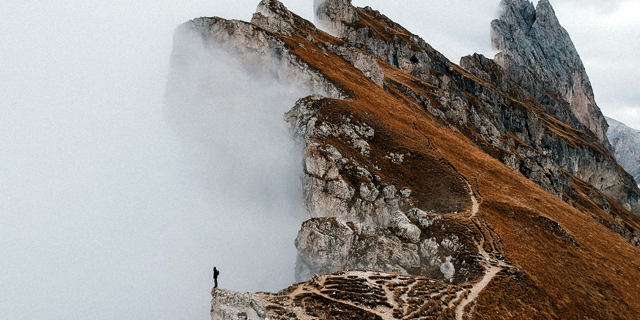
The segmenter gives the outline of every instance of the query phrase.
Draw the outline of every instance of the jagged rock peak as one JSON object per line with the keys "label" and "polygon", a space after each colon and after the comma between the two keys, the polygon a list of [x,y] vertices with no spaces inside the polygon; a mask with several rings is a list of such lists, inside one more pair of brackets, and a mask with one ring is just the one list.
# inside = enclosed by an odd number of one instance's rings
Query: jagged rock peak
{"label": "jagged rock peak", "polygon": [[[279,31],[282,33],[289,34],[293,31],[292,27],[294,24],[294,18],[292,13],[280,2],[276,0],[262,0],[258,5],[255,13],[252,19],[252,23],[259,25],[272,26],[272,27],[267,30],[274,29],[273,25],[275,25],[276,32]],[[266,23],[262,22],[266,20]]]}
{"label": "jagged rock peak", "polygon": [[265,16],[268,17],[275,15],[282,18],[287,21],[293,24],[293,15],[280,1],[274,0],[262,0],[258,5],[256,12],[259,12]]}
{"label": "jagged rock peak", "polygon": [[538,23],[547,23],[557,25],[559,25],[559,22],[553,8],[548,0],[540,0],[536,9],[536,19]]}
{"label": "jagged rock peak", "polygon": [[551,113],[580,130],[588,129],[593,133],[601,145],[610,150],[606,135],[608,125],[596,103],[591,85],[579,55],[567,31],[560,25],[553,8],[548,0],[540,0],[536,8],[529,0],[503,0],[501,3],[503,11],[500,18],[491,22],[491,36],[493,46],[500,51],[495,58],[496,62],[530,95],[540,102]]}
{"label": "jagged rock peak", "polygon": [[316,30],[315,26],[292,13],[284,4],[277,0],[262,0],[258,5],[256,11],[252,18],[251,23],[271,32],[283,34],[289,36],[299,32],[297,24],[304,24],[304,28],[312,31]]}
{"label": "jagged rock peak", "polygon": [[612,145],[615,156],[619,164],[629,173],[633,176],[636,182],[640,181],[640,131],[631,128],[620,122],[610,118],[606,118],[609,125],[609,129],[607,135]]}
{"label": "jagged rock peak", "polygon": [[344,28],[343,24],[345,23],[350,24],[356,22],[359,18],[354,6],[351,4],[351,0],[314,0],[314,11],[316,16],[323,27],[333,35],[340,37]]}

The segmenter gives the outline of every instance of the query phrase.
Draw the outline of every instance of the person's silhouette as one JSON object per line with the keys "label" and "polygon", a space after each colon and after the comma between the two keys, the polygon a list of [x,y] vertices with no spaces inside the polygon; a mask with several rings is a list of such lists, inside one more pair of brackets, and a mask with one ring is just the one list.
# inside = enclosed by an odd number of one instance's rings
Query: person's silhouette
{"label": "person's silhouette", "polygon": [[219,275],[219,271],[218,271],[215,266],[213,269],[214,288],[218,288],[218,281],[217,279]]}

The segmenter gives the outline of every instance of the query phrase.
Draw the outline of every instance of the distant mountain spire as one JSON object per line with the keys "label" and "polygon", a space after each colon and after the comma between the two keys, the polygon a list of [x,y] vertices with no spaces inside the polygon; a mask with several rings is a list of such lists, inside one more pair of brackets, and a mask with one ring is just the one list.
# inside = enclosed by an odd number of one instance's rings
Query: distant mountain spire
{"label": "distant mountain spire", "polygon": [[503,67],[512,78],[517,83],[530,95],[546,107],[547,111],[580,130],[589,129],[603,146],[610,149],[606,134],[608,126],[604,117],[595,101],[591,84],[579,55],[566,30],[561,26],[551,5],[548,0],[540,0],[536,8],[528,0],[502,0],[503,12],[501,17],[491,22],[492,45],[501,52],[495,56],[496,62]]}

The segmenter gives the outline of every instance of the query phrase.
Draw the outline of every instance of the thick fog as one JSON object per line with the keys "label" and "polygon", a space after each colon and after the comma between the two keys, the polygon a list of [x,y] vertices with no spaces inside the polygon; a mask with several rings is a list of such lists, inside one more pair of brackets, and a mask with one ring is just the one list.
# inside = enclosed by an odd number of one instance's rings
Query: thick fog
{"label": "thick fog", "polygon": [[34,2],[8,0],[0,13],[0,210],[0,319],[209,319],[210,290],[213,285],[211,268],[215,265],[221,270],[220,286],[241,291],[278,290],[292,284],[295,258],[294,238],[303,218],[299,195],[299,153],[294,152],[282,115],[292,106],[300,92],[239,72],[232,59],[212,60],[211,75],[209,109],[202,110],[200,120],[211,120],[211,127],[200,121],[201,141],[177,133],[163,105],[174,27],[194,17],[215,15],[248,20],[258,4],[210,1],[116,1],[112,2],[80,1]]}
{"label": "thick fog", "polygon": [[210,257],[225,274],[225,288],[254,291],[278,291],[293,283],[296,251],[293,240],[306,216],[302,200],[301,182],[302,166],[302,147],[294,141],[284,120],[284,114],[292,108],[297,100],[313,93],[309,88],[288,81],[268,72],[265,67],[241,61],[228,47],[224,49],[204,44],[197,32],[178,32],[171,63],[164,116],[192,157],[188,163],[194,181],[201,186],[213,208],[206,220],[212,222],[207,235],[214,241],[209,245]]}
{"label": "thick fog", "polygon": [[[297,154],[281,116],[306,89],[277,84],[266,75],[247,71],[223,53],[201,57],[203,81],[208,81],[206,87],[176,101],[184,102],[184,109],[166,107],[164,101],[174,27],[197,16],[217,16],[249,20],[259,0],[43,1],[4,0],[0,14],[0,248],[0,319],[208,319],[213,265],[221,269],[220,286],[243,291],[279,290],[293,281],[294,240],[302,215],[299,200]],[[593,1],[552,1],[564,26],[568,29],[587,66],[600,107],[615,118],[639,119],[635,54],[638,41],[637,1],[615,1],[615,6]],[[477,51],[490,55],[488,28],[499,1],[486,1],[486,6],[470,0],[392,2],[353,0],[357,6],[371,5],[415,32],[455,62],[461,56]],[[311,18],[312,1],[285,0],[285,5],[306,18]]]}

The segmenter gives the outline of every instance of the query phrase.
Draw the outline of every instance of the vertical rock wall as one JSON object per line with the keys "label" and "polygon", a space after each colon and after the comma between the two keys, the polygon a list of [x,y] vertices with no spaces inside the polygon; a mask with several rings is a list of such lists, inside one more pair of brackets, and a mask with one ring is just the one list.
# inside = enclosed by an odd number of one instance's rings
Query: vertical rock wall
{"label": "vertical rock wall", "polygon": [[610,150],[606,134],[608,125],[595,101],[592,87],[580,57],[567,32],[560,24],[551,5],[548,0],[540,0],[536,8],[527,0],[502,0],[503,13],[500,18],[491,22],[492,45],[499,51],[494,60],[502,66],[510,77],[550,112],[579,130],[587,129],[593,133],[601,145]]}

